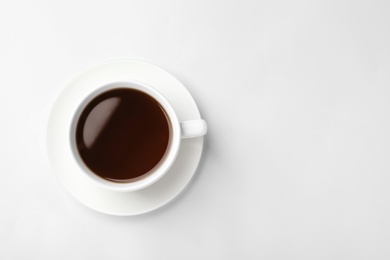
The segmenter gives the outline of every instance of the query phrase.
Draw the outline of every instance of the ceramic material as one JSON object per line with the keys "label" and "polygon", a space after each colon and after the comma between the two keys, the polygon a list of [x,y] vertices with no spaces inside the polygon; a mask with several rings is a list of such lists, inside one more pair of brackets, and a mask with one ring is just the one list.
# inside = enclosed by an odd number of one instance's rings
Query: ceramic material
{"label": "ceramic material", "polygon": [[175,112],[179,121],[189,121],[187,125],[182,128],[184,132],[188,129],[186,137],[191,137],[194,131],[200,133],[196,128],[190,126],[201,119],[198,109],[192,97],[183,85],[174,77],[160,68],[144,62],[131,60],[120,60],[103,63],[80,75],[69,83],[58,98],[54,106],[49,120],[47,137],[49,158],[54,172],[58,175],[65,187],[74,197],[87,206],[98,211],[114,215],[133,215],[145,213],[163,206],[177,196],[187,185],[196,171],[202,151],[203,143],[203,137],[198,137],[181,140],[179,152],[171,167],[161,179],[153,184],[140,190],[128,192],[123,192],[107,189],[93,181],[82,173],[82,169],[74,158],[68,135],[75,115],[71,108],[77,108],[82,99],[94,91],[96,87],[122,81],[139,82],[152,86],[165,97]]}
{"label": "ceramic material", "polygon": [[[125,192],[139,190],[149,186],[159,180],[162,176],[166,174],[174,163],[180,148],[181,139],[193,138],[205,135],[207,131],[207,126],[204,120],[198,120],[180,121],[175,111],[167,99],[159,92],[154,88],[141,82],[133,80],[122,81],[118,82],[111,82],[105,85],[96,87],[90,84],[91,93],[86,97],[74,96],[74,99],[82,100],[76,109],[71,124],[69,136],[73,156],[80,168],[79,172],[89,178],[98,185],[111,190]],[[76,127],[80,115],[88,103],[97,96],[105,92],[117,88],[123,88],[136,89],[145,93],[154,98],[164,109],[171,123],[171,139],[168,152],[157,166],[147,173],[147,177],[141,177],[131,182],[125,183],[119,183],[106,180],[93,173],[83,162],[77,150],[75,137]],[[68,106],[68,109],[74,110],[73,107]]]}

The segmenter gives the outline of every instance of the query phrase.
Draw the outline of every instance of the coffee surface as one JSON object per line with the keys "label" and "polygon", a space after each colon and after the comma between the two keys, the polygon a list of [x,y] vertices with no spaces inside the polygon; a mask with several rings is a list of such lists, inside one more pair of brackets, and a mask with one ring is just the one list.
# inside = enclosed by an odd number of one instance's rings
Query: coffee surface
{"label": "coffee surface", "polygon": [[102,93],[89,102],[82,112],[79,118],[76,129],[76,145],[81,158],[89,169],[97,175],[107,180],[118,182],[130,182],[135,178],[140,177],[148,172],[161,162],[169,146],[170,136],[170,122],[164,110],[155,99],[143,92],[136,90],[124,88],[119,88]]}

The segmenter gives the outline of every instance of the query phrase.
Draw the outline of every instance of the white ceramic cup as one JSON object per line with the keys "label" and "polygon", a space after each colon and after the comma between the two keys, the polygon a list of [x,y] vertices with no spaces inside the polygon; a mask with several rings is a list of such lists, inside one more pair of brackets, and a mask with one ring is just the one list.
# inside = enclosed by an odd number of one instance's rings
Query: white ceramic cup
{"label": "white ceramic cup", "polygon": [[[174,163],[180,149],[181,139],[201,137],[207,133],[207,125],[204,119],[184,121],[179,120],[173,108],[168,101],[162,94],[152,87],[140,82],[132,81],[128,81],[112,82],[104,85],[98,88],[84,98],[75,111],[73,117],[70,130],[70,144],[74,158],[81,169],[83,174],[89,179],[98,185],[106,189],[124,192],[134,191],[142,189],[154,183],[166,174]],[[129,182],[122,183],[106,180],[92,172],[84,163],[79,154],[76,143],[76,127],[81,114],[90,101],[91,101],[97,96],[105,92],[119,88],[125,88],[134,89],[141,91],[154,98],[164,109],[171,123],[170,142],[166,152],[161,160],[152,170],[137,178],[133,179]]]}

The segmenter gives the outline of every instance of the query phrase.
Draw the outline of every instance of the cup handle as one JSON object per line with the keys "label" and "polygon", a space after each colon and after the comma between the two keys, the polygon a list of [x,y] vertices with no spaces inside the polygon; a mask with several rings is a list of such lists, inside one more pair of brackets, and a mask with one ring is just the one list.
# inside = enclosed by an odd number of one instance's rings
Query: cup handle
{"label": "cup handle", "polygon": [[184,121],[180,122],[181,128],[181,138],[184,139],[199,137],[205,135],[207,132],[207,124],[205,120],[201,119],[197,120],[192,120]]}

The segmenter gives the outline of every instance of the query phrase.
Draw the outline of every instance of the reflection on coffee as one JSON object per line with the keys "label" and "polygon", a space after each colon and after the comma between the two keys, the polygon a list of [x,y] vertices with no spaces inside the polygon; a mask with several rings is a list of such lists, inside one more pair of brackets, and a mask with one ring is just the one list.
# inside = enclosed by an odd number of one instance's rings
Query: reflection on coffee
{"label": "reflection on coffee", "polygon": [[156,100],[145,93],[137,90],[125,88],[119,88],[102,93],[89,102],[82,112],[79,118],[76,129],[76,145],[81,158],[89,169],[97,175],[107,180],[118,182],[130,182],[146,174],[164,160],[164,156],[169,148],[171,128],[171,124],[165,111]]}

